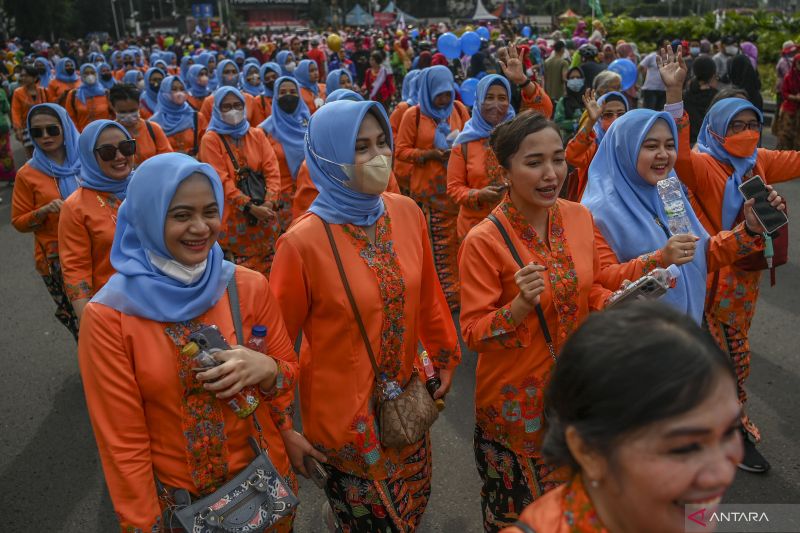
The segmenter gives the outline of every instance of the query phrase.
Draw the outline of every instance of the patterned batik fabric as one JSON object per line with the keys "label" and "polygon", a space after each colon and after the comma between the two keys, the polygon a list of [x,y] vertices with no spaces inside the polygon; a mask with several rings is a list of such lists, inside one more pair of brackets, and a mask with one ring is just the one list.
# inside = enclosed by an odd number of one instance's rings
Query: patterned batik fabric
{"label": "patterned batik fabric", "polygon": [[588,495],[582,482],[582,479],[580,475],[573,477],[565,488],[562,503],[562,508],[571,533],[608,533],[608,531],[602,523],[597,513],[595,508]]}
{"label": "patterned batik fabric", "polygon": [[451,312],[456,313],[460,307],[460,288],[458,270],[458,258],[459,240],[457,230],[457,215],[450,212],[437,209],[432,204],[426,208],[429,226],[434,263],[441,286]]}
{"label": "patterned batik fabric", "polygon": [[347,474],[326,464],[326,469],[330,475],[325,491],[335,515],[343,533],[369,533],[388,532],[410,533],[416,530],[429,500],[431,489],[432,461],[430,451],[430,435],[428,434],[398,467],[393,475],[383,480],[370,480]]}
{"label": "patterned batik fabric", "polygon": [[293,214],[292,209],[295,192],[295,186],[293,185],[292,189],[288,191],[282,191],[276,207],[276,210],[281,231],[281,233],[285,232],[289,227],[293,221]]}
{"label": "patterned batik fabric", "polygon": [[501,444],[488,438],[477,425],[474,436],[474,453],[479,475],[482,481],[481,502],[485,532],[495,533],[517,522],[522,511],[536,499],[565,482],[562,472],[546,464],[542,460],[518,455]]}
{"label": "patterned batik fabric", "polygon": [[63,279],[58,261],[56,260],[48,260],[50,274],[41,276],[51,297],[56,305],[55,317],[70,331],[77,343],[78,337],[78,323],[76,315],[71,303],[65,291]]}

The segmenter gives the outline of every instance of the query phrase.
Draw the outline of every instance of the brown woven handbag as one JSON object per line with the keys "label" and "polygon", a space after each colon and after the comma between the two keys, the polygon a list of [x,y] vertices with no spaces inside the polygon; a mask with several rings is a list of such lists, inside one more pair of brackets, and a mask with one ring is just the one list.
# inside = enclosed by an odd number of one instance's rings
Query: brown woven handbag
{"label": "brown woven handbag", "polygon": [[378,419],[380,439],[383,446],[389,448],[403,448],[420,441],[438,417],[438,409],[415,370],[400,394],[395,398],[387,399],[384,384],[380,382],[380,372],[367,333],[347,279],[341,259],[329,224],[323,220],[322,222],[329,240],[342,282],[353,312],[373,368],[378,394]]}

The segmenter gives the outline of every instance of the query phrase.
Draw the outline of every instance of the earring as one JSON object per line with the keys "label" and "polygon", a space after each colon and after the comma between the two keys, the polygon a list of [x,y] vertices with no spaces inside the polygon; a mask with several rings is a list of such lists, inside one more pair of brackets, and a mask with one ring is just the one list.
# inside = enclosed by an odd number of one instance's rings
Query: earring
{"label": "earring", "polygon": [[594,480],[590,480],[590,486],[595,489],[599,487],[599,482],[600,481],[592,479]]}

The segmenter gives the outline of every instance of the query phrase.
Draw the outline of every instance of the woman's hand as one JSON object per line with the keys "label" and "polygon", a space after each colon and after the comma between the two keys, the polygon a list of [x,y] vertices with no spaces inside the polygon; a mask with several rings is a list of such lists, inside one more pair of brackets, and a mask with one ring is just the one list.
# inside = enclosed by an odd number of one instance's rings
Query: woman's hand
{"label": "woman's hand", "polygon": [[293,429],[281,430],[282,438],[293,469],[308,479],[310,474],[305,470],[304,457],[309,455],[321,462],[327,462],[326,456],[314,448],[304,436]]}
{"label": "woman's hand", "polygon": [[522,61],[517,50],[516,46],[505,47],[506,52],[503,54],[498,54],[498,62],[505,77],[513,83],[517,85],[520,85],[526,82],[528,78],[525,74]]}
{"label": "woman's hand", "polygon": [[682,47],[680,44],[674,54],[670,45],[661,49],[660,53],[656,56],[656,60],[662,80],[667,90],[671,88],[678,88],[682,89],[688,73],[688,69],[683,58]]}
{"label": "woman's hand", "polygon": [[601,113],[601,108],[596,99],[596,92],[592,89],[588,89],[582,97],[583,102],[591,125],[593,125],[600,119]]}
{"label": "woman's hand", "polygon": [[477,197],[480,202],[484,204],[494,204],[500,201],[503,197],[507,189],[505,185],[491,185],[478,190]]}
{"label": "woman's hand", "polygon": [[439,399],[445,396],[449,391],[451,387],[452,383],[453,373],[453,369],[439,369],[438,371],[441,385],[435,392],[433,396],[434,400]]}
{"label": "woman's hand", "polygon": [[210,369],[201,369],[196,376],[198,380],[205,381],[204,388],[209,391],[215,393],[218,399],[227,399],[238,393],[246,386],[259,385],[266,390],[272,387],[263,387],[265,383],[274,383],[278,369],[276,361],[271,357],[237,344],[232,349],[214,353],[214,358],[223,363]]}
{"label": "woman's hand", "polygon": [[275,217],[275,212],[266,205],[251,205],[248,213],[258,220],[262,222],[268,221]]}
{"label": "woman's hand", "polygon": [[696,244],[699,238],[690,234],[681,234],[672,236],[662,250],[664,264],[667,266],[674,264],[678,266],[691,262],[693,260],[696,250]]}
{"label": "woman's hand", "polygon": [[38,212],[43,216],[51,214],[59,213],[63,205],[64,200],[58,198],[52,200],[40,208],[39,208]]}
{"label": "woman's hand", "polygon": [[[749,230],[754,233],[762,234],[766,232],[766,230],[757,217],[753,209],[755,199],[750,199],[745,202],[744,209],[745,222]],[[769,193],[767,199],[770,203],[771,206],[781,211],[785,211],[786,207],[784,200],[771,185],[766,186]]]}
{"label": "woman's hand", "polygon": [[545,287],[545,283],[541,273],[546,270],[545,266],[532,263],[527,265],[516,273],[514,279],[520,291],[518,296],[531,310],[540,303],[540,296]]}

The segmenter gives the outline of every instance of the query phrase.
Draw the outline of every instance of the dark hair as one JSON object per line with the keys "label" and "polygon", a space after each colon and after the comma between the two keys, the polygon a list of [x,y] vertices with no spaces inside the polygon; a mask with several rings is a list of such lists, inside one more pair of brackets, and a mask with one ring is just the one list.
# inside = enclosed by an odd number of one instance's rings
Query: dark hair
{"label": "dark hair", "polygon": [[383,62],[385,58],[384,54],[380,50],[376,50],[371,53],[371,58],[373,59],[379,64],[383,63]]}
{"label": "dark hair", "polygon": [[713,79],[716,74],[716,65],[713,59],[707,56],[699,56],[692,62],[692,71],[696,80],[699,82],[708,83]]}
{"label": "dark hair", "polygon": [[499,162],[504,168],[509,169],[509,160],[518,150],[525,137],[551,127],[561,137],[560,131],[557,125],[538,112],[529,109],[517,115],[512,119],[497,126],[490,135],[490,144]]}
{"label": "dark hair", "polygon": [[579,467],[566,444],[565,431],[568,426],[573,426],[587,445],[612,460],[615,445],[631,433],[652,423],[685,413],[696,407],[709,395],[720,376],[728,376],[735,384],[735,374],[729,358],[722,353],[708,333],[683,314],[656,301],[633,304],[591,315],[566,343],[557,361],[545,398],[548,428],[543,447],[544,457],[554,464],[570,466],[577,471]]}
{"label": "dark hair", "polygon": [[30,122],[35,117],[39,115],[46,115],[55,118],[61,122],[61,118],[59,116],[56,111],[51,108],[47,107],[38,107],[33,109],[29,112],[28,121]]}
{"label": "dark hair", "polygon": [[112,105],[120,101],[130,100],[139,101],[140,97],[140,92],[136,86],[132,84],[116,84],[109,89],[109,99]]}
{"label": "dark hair", "polygon": [[22,66],[22,72],[29,76],[34,78],[38,80],[40,76],[38,72],[35,67],[31,64],[26,64]]}
{"label": "dark hair", "polygon": [[560,40],[554,44],[554,50],[557,52],[562,51],[565,47],[566,46],[564,42]]}
{"label": "dark hair", "polygon": [[709,105],[709,109],[716,103],[722,99],[731,98],[741,98],[749,101],[749,96],[746,90],[740,88],[735,86],[730,86],[722,89],[718,91],[714,97]]}
{"label": "dark hair", "polygon": [[627,100],[623,97],[617,94],[610,94],[604,98],[604,103],[615,102],[619,102],[626,106],[626,110],[628,106],[628,104]]}

